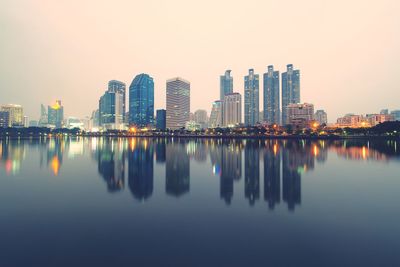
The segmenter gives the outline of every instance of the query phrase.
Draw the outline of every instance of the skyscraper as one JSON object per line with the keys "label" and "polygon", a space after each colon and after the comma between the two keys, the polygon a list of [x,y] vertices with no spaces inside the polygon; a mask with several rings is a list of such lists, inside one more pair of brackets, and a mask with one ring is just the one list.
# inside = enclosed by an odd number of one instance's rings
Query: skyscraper
{"label": "skyscraper", "polygon": [[287,109],[288,104],[295,104],[300,103],[300,70],[294,70],[292,64],[288,64],[286,72],[282,73],[282,124],[284,125],[288,124]]}
{"label": "skyscraper", "polygon": [[99,101],[99,126],[105,129],[122,129],[123,125],[123,97],[122,93],[117,91],[112,90],[110,91],[106,91]]}
{"label": "skyscraper", "polygon": [[129,88],[129,125],[135,125],[139,127],[146,127],[154,123],[154,83],[153,78],[146,74],[138,74],[134,79],[131,84]]}
{"label": "skyscraper", "polygon": [[223,102],[219,100],[213,102],[212,106],[211,115],[210,113],[209,127],[213,128],[220,127],[223,125],[222,119],[223,120],[222,116],[222,112]]}
{"label": "skyscraper", "polygon": [[200,127],[202,128],[206,128],[208,124],[208,120],[207,111],[205,110],[199,109],[201,110],[196,110],[194,113],[194,121],[202,126]]}
{"label": "skyscraper", "polygon": [[126,105],[126,84],[120,81],[116,80],[110,80],[108,83],[108,91],[111,92],[117,92],[121,94],[122,94],[122,104],[123,116],[123,120],[125,123]]}
{"label": "skyscraper", "polygon": [[233,92],[233,77],[230,76],[231,70],[226,70],[224,75],[221,75],[220,78],[220,100],[223,101],[224,101],[224,96]]}
{"label": "skyscraper", "polygon": [[164,109],[160,109],[156,111],[156,129],[161,130],[165,130],[166,128],[166,110]]}
{"label": "skyscraper", "polygon": [[232,127],[241,123],[241,104],[242,106],[241,95],[238,93],[233,93],[229,94],[226,94],[224,98],[223,107],[223,125],[226,127]]}
{"label": "skyscraper", "polygon": [[23,109],[21,105],[12,104],[8,104],[6,105],[2,105],[0,111],[4,111],[8,112],[9,116],[9,126],[17,126],[22,127],[23,125]]}
{"label": "skyscraper", "polygon": [[56,128],[62,128],[63,126],[64,115],[64,111],[63,107],[61,103],[61,100],[57,100],[54,105],[48,106],[48,123]]}
{"label": "skyscraper", "polygon": [[266,123],[271,124],[280,124],[280,86],[279,71],[275,71],[271,64],[268,68],[268,72],[263,74],[263,119]]}
{"label": "skyscraper", "polygon": [[48,123],[48,116],[47,111],[45,105],[41,104],[41,113],[39,121],[39,126],[46,126]]}
{"label": "skyscraper", "polygon": [[245,124],[252,126],[259,122],[259,75],[254,73],[254,69],[249,69],[249,75],[244,77],[244,92],[245,94],[244,99],[245,103],[244,110]]}
{"label": "skyscraper", "polygon": [[190,107],[190,83],[182,78],[177,77],[167,80],[166,87],[166,101],[167,123],[167,128],[172,129],[178,129],[184,127],[186,122],[189,121]]}

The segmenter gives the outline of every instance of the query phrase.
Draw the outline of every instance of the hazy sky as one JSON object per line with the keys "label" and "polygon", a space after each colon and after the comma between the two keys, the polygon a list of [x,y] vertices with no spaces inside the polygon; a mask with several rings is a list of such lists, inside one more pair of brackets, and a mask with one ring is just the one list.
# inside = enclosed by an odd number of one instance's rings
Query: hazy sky
{"label": "hazy sky", "polygon": [[[284,1],[260,0],[159,0],[127,1],[75,0],[0,0],[0,103],[18,103],[23,105],[30,119],[38,119],[41,103],[48,104],[57,99],[61,99],[65,107],[66,116],[87,116],[97,107],[99,97],[106,90],[108,80],[115,79],[123,81],[129,86],[135,75],[144,72],[149,74],[155,79],[155,98],[156,108],[165,108],[165,80],[179,75],[191,82],[191,111],[201,108],[210,110],[212,101],[219,97],[219,76],[227,69],[231,69],[234,80],[234,91],[243,93],[243,77],[251,67],[261,76],[271,63],[282,72],[286,69],[286,64],[291,63],[301,70],[301,101],[314,103],[316,109],[325,109],[331,122],[345,113],[366,113],[379,112],[381,108],[400,109],[400,0],[367,1],[363,0],[288,0]],[[262,108],[262,91],[260,87],[260,108]]]}

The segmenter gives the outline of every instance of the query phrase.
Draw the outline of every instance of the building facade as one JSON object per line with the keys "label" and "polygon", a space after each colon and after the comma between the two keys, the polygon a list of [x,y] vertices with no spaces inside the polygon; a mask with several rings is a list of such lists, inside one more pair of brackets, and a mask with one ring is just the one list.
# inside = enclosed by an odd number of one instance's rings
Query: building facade
{"label": "building facade", "polygon": [[222,122],[225,127],[233,127],[241,123],[242,122],[241,117],[242,110],[241,109],[242,104],[241,95],[238,93],[232,93],[225,95],[225,96],[223,104],[223,118]]}
{"label": "building facade", "polygon": [[48,117],[48,124],[52,127],[58,128],[62,128],[63,127],[64,115],[64,109],[62,105],[61,100],[56,100],[55,104],[48,106],[48,113],[47,111]]}
{"label": "building facade", "polygon": [[224,96],[233,92],[233,77],[231,77],[230,72],[231,74],[231,70],[226,70],[224,75],[221,75],[220,78],[220,100],[223,101],[224,101]]}
{"label": "building facade", "polygon": [[194,121],[199,124],[200,124],[202,129],[207,128],[208,124],[208,115],[206,110],[200,109],[201,110],[196,110],[194,113]]}
{"label": "building facade", "polygon": [[390,121],[394,121],[395,120],[394,116],[390,114],[385,114],[386,113],[382,114],[368,114],[366,117],[370,126],[372,127],[384,122]]}
{"label": "building facade", "polygon": [[125,123],[125,114],[127,110],[126,109],[126,84],[120,81],[116,80],[110,80],[108,83],[108,91],[111,92],[117,92],[121,94],[123,99],[122,101],[123,119]]}
{"label": "building facade", "polygon": [[153,78],[146,74],[138,74],[134,79],[131,84],[129,88],[129,124],[134,125],[138,127],[148,127],[154,123],[154,83]]}
{"label": "building facade", "polygon": [[268,72],[263,74],[263,121],[269,124],[280,124],[280,82],[279,75],[280,77],[279,71],[275,71],[271,64],[268,68]]}
{"label": "building facade", "polygon": [[300,103],[300,70],[294,70],[292,64],[288,64],[286,72],[282,73],[282,124],[284,125],[289,124],[289,120],[287,110],[288,104],[295,104]]}
{"label": "building facade", "polygon": [[389,114],[393,115],[395,121],[400,121],[400,110],[394,110]]}
{"label": "building facade", "polygon": [[252,126],[259,122],[259,75],[254,73],[254,69],[249,69],[249,73],[244,79],[244,116],[245,124],[248,126]]}
{"label": "building facade", "polygon": [[212,128],[222,127],[223,125],[223,118],[222,114],[223,102],[219,100],[213,102],[212,106],[211,115],[210,113],[209,127]]}
{"label": "building facade", "polygon": [[11,104],[1,105],[0,111],[4,111],[8,112],[9,116],[9,126],[12,127],[22,127],[24,122],[23,119],[23,109],[21,105]]}
{"label": "building facade", "polygon": [[190,120],[190,83],[184,79],[178,77],[167,80],[166,87],[166,101],[167,123],[167,129],[177,129],[185,127],[186,122]]}
{"label": "building facade", "polygon": [[353,128],[366,127],[370,127],[370,125],[367,118],[362,115],[361,115],[348,114],[343,117],[338,118],[336,126],[342,128],[348,127]]}
{"label": "building facade", "polygon": [[323,124],[327,125],[328,121],[327,117],[327,113],[323,110],[317,110],[315,113],[315,117],[314,117],[317,122],[321,125]]}
{"label": "building facade", "polygon": [[156,129],[161,130],[166,130],[166,110],[164,109],[160,109],[156,111]]}
{"label": "building facade", "polygon": [[123,96],[120,92],[114,91],[106,91],[99,101],[99,127],[105,130],[109,130],[122,129],[123,127]]}
{"label": "building facade", "polygon": [[287,107],[288,124],[291,125],[296,128],[305,128],[309,126],[310,124],[314,119],[314,105],[312,104],[305,103],[303,104],[289,104]]}
{"label": "building facade", "polygon": [[10,127],[9,114],[9,112],[7,111],[0,111],[0,128],[5,128]]}

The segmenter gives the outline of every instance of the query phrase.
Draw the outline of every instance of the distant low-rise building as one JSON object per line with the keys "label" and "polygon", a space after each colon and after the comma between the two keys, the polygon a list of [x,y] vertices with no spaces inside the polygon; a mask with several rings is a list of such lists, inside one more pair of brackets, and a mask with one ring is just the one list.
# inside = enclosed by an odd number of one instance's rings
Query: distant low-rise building
{"label": "distant low-rise building", "polygon": [[287,112],[288,124],[291,125],[296,128],[307,128],[309,127],[311,122],[313,122],[314,118],[314,104],[304,103],[302,104],[289,104],[287,107]]}
{"label": "distant low-rise building", "polygon": [[400,121],[400,110],[394,110],[389,114],[393,115],[394,120],[399,121]]}
{"label": "distant low-rise building", "polygon": [[201,129],[201,125],[200,124],[195,122],[196,121],[189,121],[185,123],[185,129],[189,131],[194,131],[199,130]]}
{"label": "distant low-rise building", "polygon": [[388,121],[394,121],[394,117],[393,115],[385,114],[368,114],[367,117],[367,119],[371,127],[375,126],[380,123],[382,123]]}
{"label": "distant low-rise building", "polygon": [[338,118],[336,126],[342,128],[348,127],[352,128],[369,127],[370,127],[370,125],[367,118],[362,115],[348,114],[343,117]]}
{"label": "distant low-rise building", "polygon": [[194,113],[194,121],[202,126],[201,127],[202,129],[207,128],[208,124],[208,118],[207,111],[202,109],[198,110],[197,109]]}

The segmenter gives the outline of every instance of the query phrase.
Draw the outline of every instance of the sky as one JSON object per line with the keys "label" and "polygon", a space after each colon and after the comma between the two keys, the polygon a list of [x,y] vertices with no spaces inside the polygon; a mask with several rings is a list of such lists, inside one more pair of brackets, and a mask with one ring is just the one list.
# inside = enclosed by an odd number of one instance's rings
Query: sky
{"label": "sky", "polygon": [[[231,69],[234,80],[234,92],[244,93],[244,77],[252,67],[261,77],[269,65],[274,65],[275,69],[284,72],[288,63],[301,71],[301,101],[315,104],[315,109],[326,109],[330,123],[346,113],[375,113],[384,108],[400,109],[400,15],[400,0],[367,1],[363,0],[288,0],[284,1],[260,0],[148,0],[144,1],[130,0],[0,0],[0,104],[13,103],[24,105],[25,114],[31,119],[39,119],[40,104],[49,105],[57,99],[63,100],[65,116],[86,117],[97,108],[99,98],[107,88],[108,81],[114,79],[125,82],[128,88],[136,74],[147,73],[155,79],[155,108],[165,108],[166,80],[173,77],[183,77],[191,82],[191,110],[204,109],[210,111],[212,101],[219,99],[219,76],[224,74],[226,69]],[[260,108],[262,108],[262,81],[260,87]]]}

